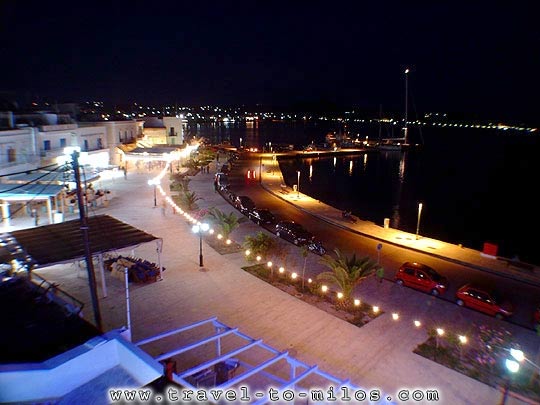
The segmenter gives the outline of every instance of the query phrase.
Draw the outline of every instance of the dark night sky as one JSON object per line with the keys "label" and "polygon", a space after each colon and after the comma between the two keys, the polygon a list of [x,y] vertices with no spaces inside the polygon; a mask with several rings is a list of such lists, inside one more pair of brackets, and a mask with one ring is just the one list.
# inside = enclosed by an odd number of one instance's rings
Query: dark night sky
{"label": "dark night sky", "polygon": [[241,2],[230,1],[122,2],[59,2],[0,0],[0,92],[10,92],[20,99],[34,97],[62,102],[95,99],[113,103],[178,103],[182,105],[213,104],[266,104],[283,105],[326,102],[378,111],[380,104],[385,111],[404,109],[404,68],[409,65],[410,115],[416,110],[464,113],[479,117],[537,121],[540,66],[540,28],[532,2],[496,2],[489,1],[451,2],[405,1],[351,2],[263,1]]}

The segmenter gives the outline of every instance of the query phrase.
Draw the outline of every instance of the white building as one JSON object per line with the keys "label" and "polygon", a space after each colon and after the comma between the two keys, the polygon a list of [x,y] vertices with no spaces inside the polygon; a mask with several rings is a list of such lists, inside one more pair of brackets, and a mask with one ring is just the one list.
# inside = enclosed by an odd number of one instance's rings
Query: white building
{"label": "white building", "polygon": [[160,118],[156,117],[147,117],[143,118],[144,122],[144,130],[143,128],[144,140],[150,145],[182,145],[184,141],[182,123],[181,118],[173,116],[174,117],[164,117]]}
{"label": "white building", "polygon": [[104,128],[104,145],[109,150],[110,164],[122,166],[124,162],[123,159],[123,152],[117,147],[125,143],[134,143],[139,138],[143,136],[143,128],[144,122],[137,120],[128,120],[124,121],[108,121],[86,122],[80,122],[80,129],[97,128],[95,127]]}
{"label": "white building", "polygon": [[39,153],[36,146],[36,136],[37,132],[35,128],[29,127],[25,128],[0,131],[0,175],[4,175],[10,173],[29,170],[35,168],[39,163]]}

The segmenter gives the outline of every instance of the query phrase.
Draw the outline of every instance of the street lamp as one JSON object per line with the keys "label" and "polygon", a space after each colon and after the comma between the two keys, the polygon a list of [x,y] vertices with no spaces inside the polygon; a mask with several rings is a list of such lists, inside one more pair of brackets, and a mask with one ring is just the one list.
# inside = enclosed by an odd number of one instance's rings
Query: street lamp
{"label": "street lamp", "polygon": [[300,171],[297,171],[297,198],[299,198],[299,189],[300,175]]}
{"label": "street lamp", "polygon": [[203,232],[205,232],[209,230],[209,225],[206,223],[200,223],[202,224],[192,226],[192,230],[193,232],[198,234],[199,236],[199,266],[203,268],[203,259],[202,240],[202,236]]}
{"label": "street lamp", "polygon": [[416,230],[416,240],[420,239],[419,238],[419,232],[420,222],[423,205],[424,204],[420,203],[419,202],[418,207],[417,225]]}
{"label": "street lamp", "polygon": [[408,145],[408,129],[407,125],[408,117],[408,79],[409,69],[407,68],[404,73],[405,73],[405,111],[404,138],[404,144]]}
{"label": "street lamp", "polygon": [[154,208],[157,207],[157,182],[155,180],[151,179],[152,180],[148,180],[148,185],[152,186],[153,184],[154,188]]}
{"label": "street lamp", "polygon": [[505,362],[506,369],[509,371],[508,376],[506,379],[501,400],[499,403],[501,405],[505,405],[508,396],[512,375],[514,374],[519,370],[520,366],[518,362],[518,361],[510,359],[506,359]]}

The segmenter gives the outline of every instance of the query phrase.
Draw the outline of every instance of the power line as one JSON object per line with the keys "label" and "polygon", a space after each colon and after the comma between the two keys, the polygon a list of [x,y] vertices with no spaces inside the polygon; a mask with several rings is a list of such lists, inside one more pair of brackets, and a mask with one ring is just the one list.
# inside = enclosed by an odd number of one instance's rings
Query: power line
{"label": "power line", "polygon": [[[1,218],[0,221],[2,221],[5,219],[13,219],[15,215],[21,211],[23,209],[28,207],[37,197],[43,193],[46,188],[47,187],[57,180],[57,178],[55,177],[47,182],[47,183],[41,185],[43,186],[32,199],[24,201],[24,202],[21,207],[10,213],[9,217],[5,218]],[[55,171],[50,171],[52,172],[46,173],[49,174]],[[41,184],[42,183],[37,183],[37,185]],[[25,184],[31,184],[32,182]],[[0,192],[0,196],[1,198],[1,194]],[[23,185],[18,185],[21,186]]]}
{"label": "power line", "polygon": [[[0,192],[0,196],[1,198],[1,194],[10,192],[29,185],[36,183],[41,179],[53,173],[59,169],[59,167],[55,168],[57,169],[48,172],[30,181],[28,181],[22,184],[18,184],[10,189],[4,190]],[[50,184],[50,182],[56,180],[54,179],[49,181]]]}
{"label": "power line", "polygon": [[20,174],[29,174],[33,172],[39,172],[37,171],[47,170],[47,169],[59,165],[56,163],[54,164],[49,165],[42,167],[38,167],[40,168],[26,170],[18,172],[15,172],[7,174],[0,175],[0,179],[2,177],[7,177]]}

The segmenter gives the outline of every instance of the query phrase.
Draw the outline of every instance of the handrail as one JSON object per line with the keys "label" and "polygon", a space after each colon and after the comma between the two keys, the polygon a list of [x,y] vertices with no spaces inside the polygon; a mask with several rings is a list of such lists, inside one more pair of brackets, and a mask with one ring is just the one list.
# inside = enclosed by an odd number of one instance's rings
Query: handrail
{"label": "handrail", "polygon": [[[71,311],[79,315],[84,307],[84,303],[75,297],[58,287],[58,284],[50,282],[38,274],[31,272],[31,280],[36,287],[37,288],[45,293],[53,291],[58,300],[62,301],[69,305],[71,304],[75,311]],[[58,293],[70,299],[71,303],[61,297],[58,296]],[[42,280],[38,285],[37,281]],[[38,280],[34,281],[35,276]]]}

